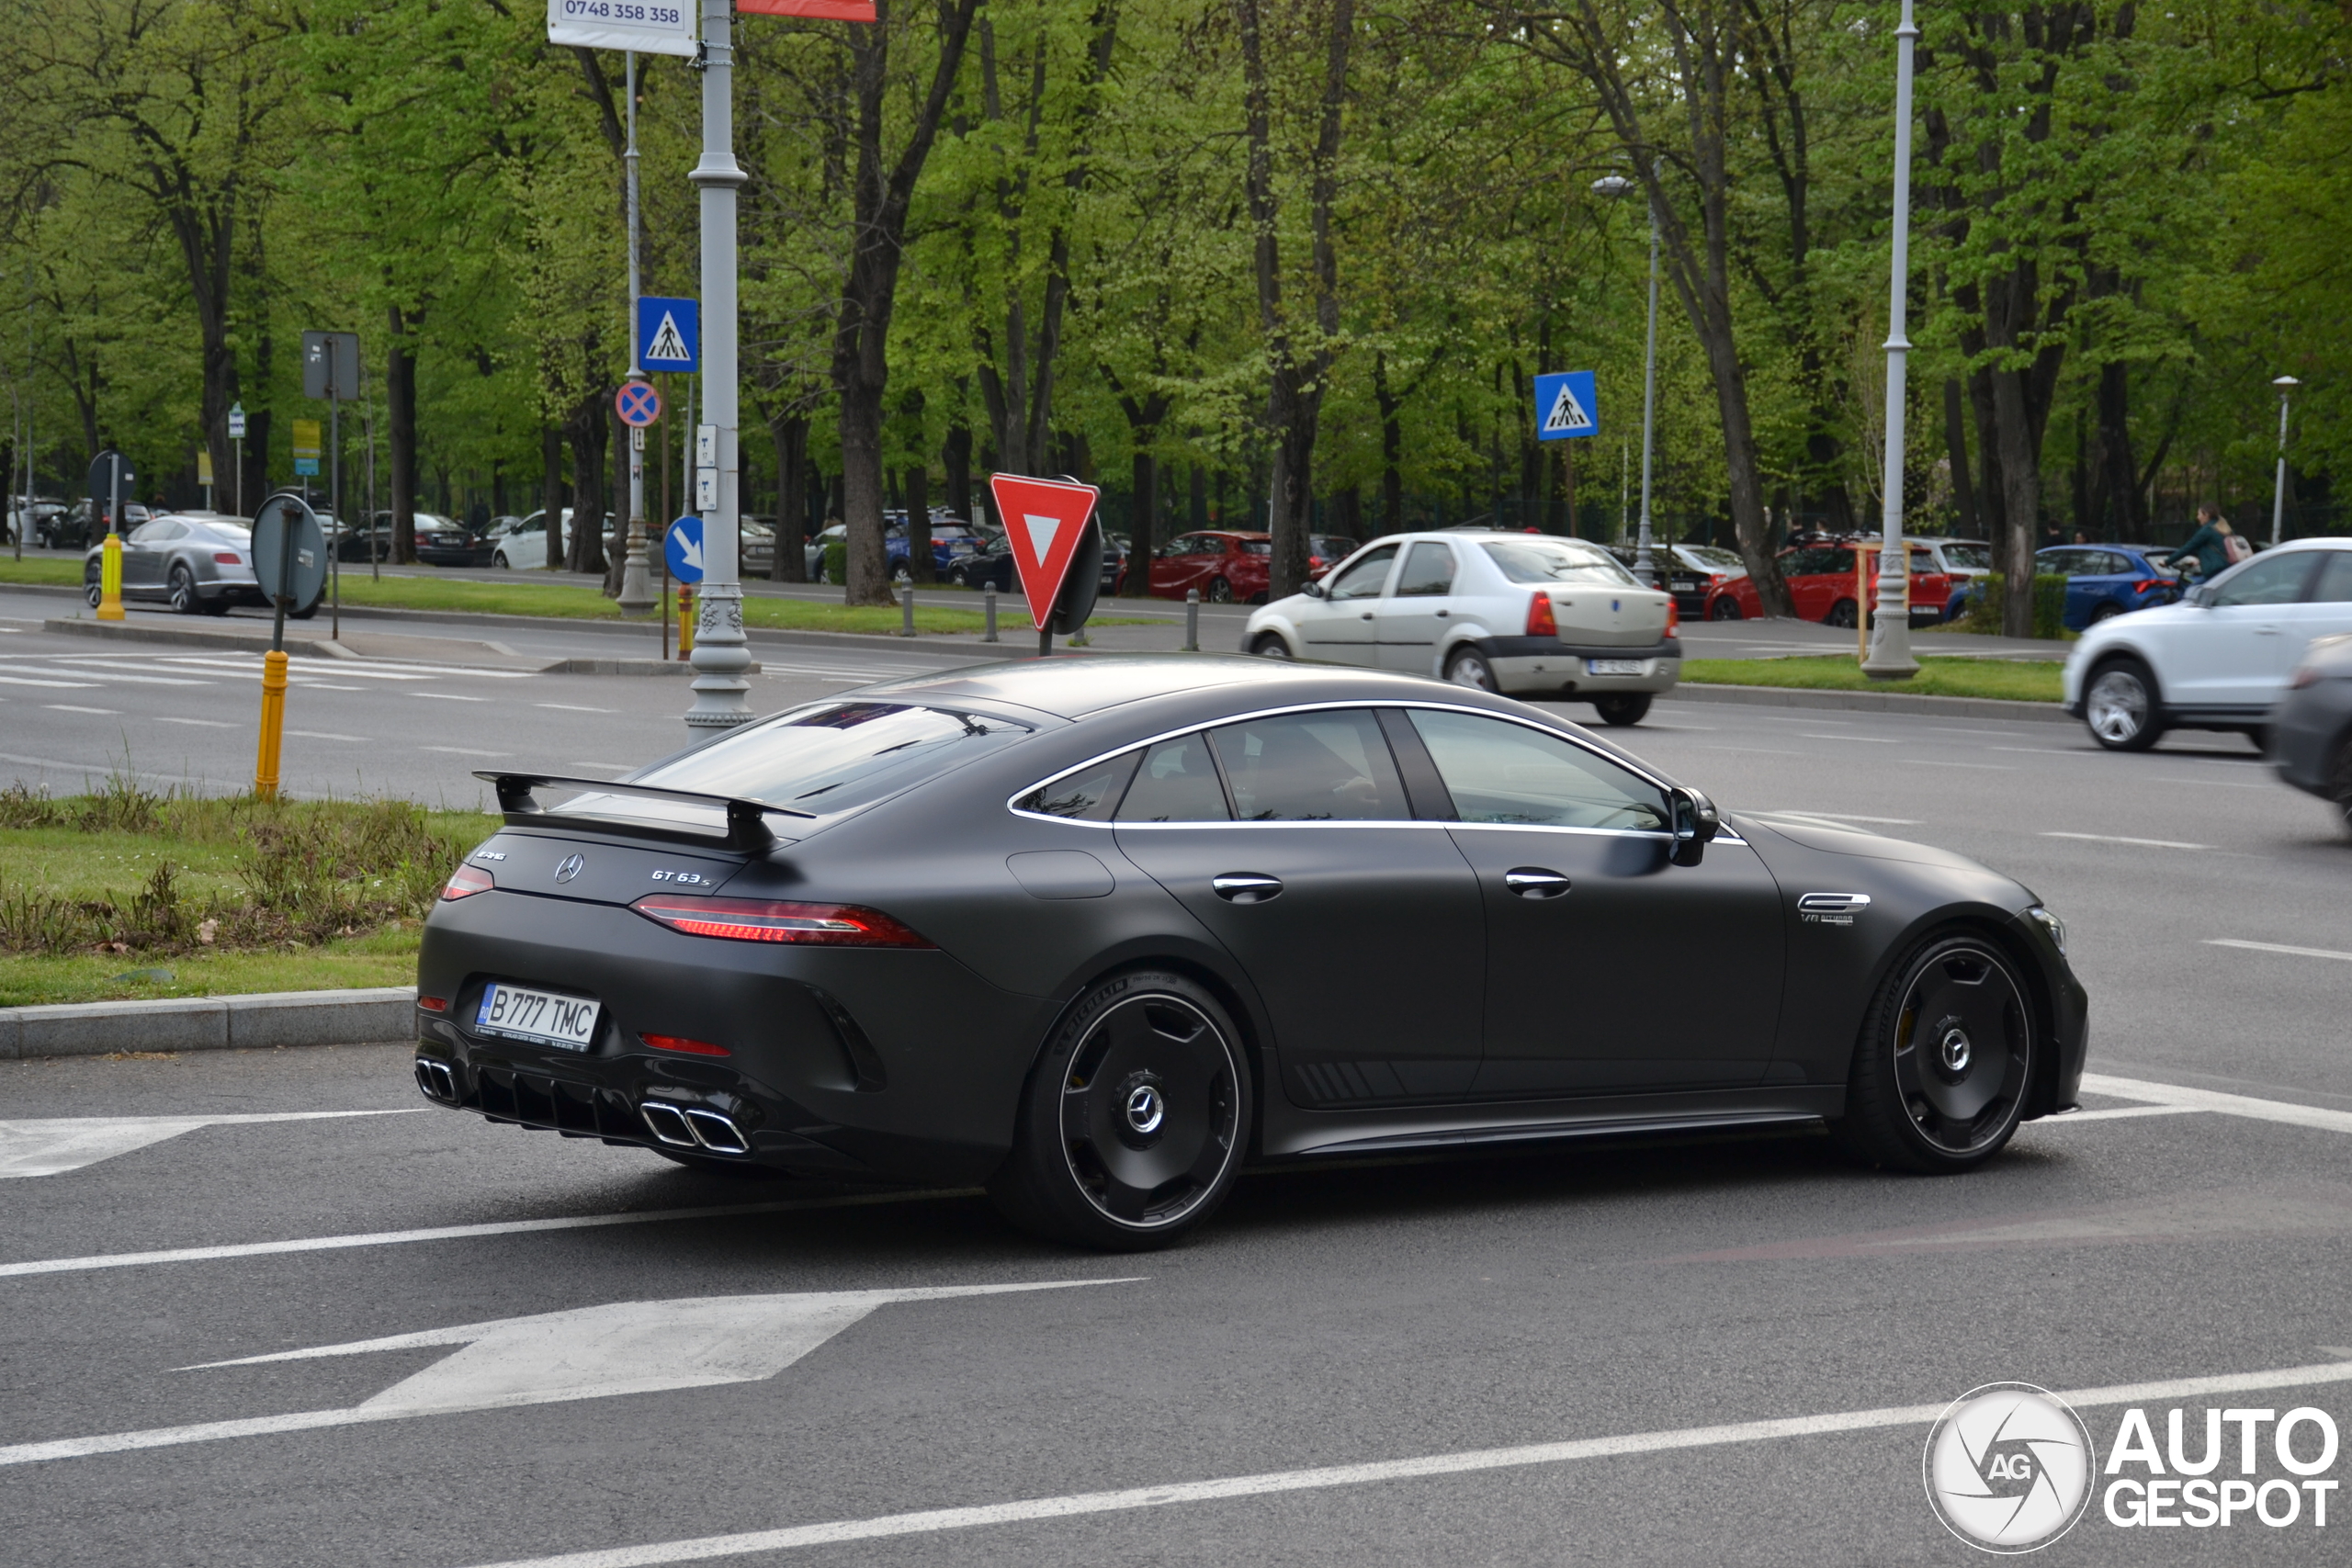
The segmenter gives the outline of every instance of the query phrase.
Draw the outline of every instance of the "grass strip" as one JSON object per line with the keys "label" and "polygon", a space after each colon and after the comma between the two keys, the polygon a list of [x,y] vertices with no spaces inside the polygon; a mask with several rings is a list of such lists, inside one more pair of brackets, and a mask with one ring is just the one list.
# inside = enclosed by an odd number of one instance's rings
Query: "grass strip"
{"label": "grass strip", "polygon": [[407,929],[384,931],[288,952],[202,952],[165,956],[32,953],[0,953],[0,1007],[414,985],[421,927],[412,922]]}
{"label": "grass strip", "polygon": [[1836,691],[1875,691],[1915,694],[2057,703],[2062,700],[2062,661],[2016,661],[1929,655],[1922,658],[1920,673],[1906,682],[1876,682],[1862,674],[1855,659],[1845,657],[1796,657],[1763,660],[1684,660],[1680,678],[1686,683]]}

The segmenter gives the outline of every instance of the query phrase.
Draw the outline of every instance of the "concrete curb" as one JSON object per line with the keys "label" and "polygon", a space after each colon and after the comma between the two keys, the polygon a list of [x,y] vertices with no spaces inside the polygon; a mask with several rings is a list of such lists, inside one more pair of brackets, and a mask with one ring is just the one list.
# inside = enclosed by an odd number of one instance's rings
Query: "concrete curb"
{"label": "concrete curb", "polygon": [[1847,692],[1718,684],[1680,683],[1659,696],[1659,700],[1981,718],[1995,718],[2070,724],[2076,722],[2059,704],[2002,699],[1966,698],[1873,692]]}
{"label": "concrete curb", "polygon": [[120,1052],[173,1052],[401,1043],[414,1039],[414,987],[368,988],[0,1008],[0,1059],[99,1055]]}
{"label": "concrete curb", "polygon": [[[69,636],[251,651],[266,647],[267,633],[253,634],[189,626],[162,626],[53,617],[40,623],[43,632]],[[325,637],[288,629],[284,640],[285,650],[289,654],[346,660],[361,657]]]}
{"label": "concrete curb", "polygon": [[[689,677],[698,673],[690,663],[673,660],[569,658],[544,666],[540,673],[669,677]],[[746,667],[745,673],[760,673],[763,666],[756,660]]]}

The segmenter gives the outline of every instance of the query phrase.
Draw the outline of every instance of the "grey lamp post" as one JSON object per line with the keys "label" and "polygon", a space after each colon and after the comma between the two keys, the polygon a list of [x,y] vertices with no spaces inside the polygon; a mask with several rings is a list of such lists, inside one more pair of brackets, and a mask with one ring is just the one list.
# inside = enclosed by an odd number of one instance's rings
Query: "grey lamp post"
{"label": "grey lamp post", "polygon": [[[1659,227],[1654,204],[1650,213],[1650,229],[1641,499],[1634,573],[1645,586],[1655,587],[1658,579],[1653,560],[1652,497],[1659,281]],[[1635,182],[1621,175],[1609,175],[1592,183],[1595,193],[1613,197],[1623,197],[1637,188]]]}
{"label": "grey lamp post", "polygon": [[1911,651],[1905,592],[1907,548],[1902,536],[1907,338],[1907,235],[1910,182],[1914,46],[1918,31],[1914,20],[1912,0],[1904,0],[1899,28],[1891,265],[1890,326],[1884,414],[1885,438],[1883,465],[1883,527],[1876,598],[1868,652],[1860,668],[1871,680],[1905,680],[1916,675],[1920,668]]}
{"label": "grey lamp post", "polygon": [[[643,617],[657,606],[650,582],[647,529],[644,507],[644,456],[647,434],[644,426],[629,425],[628,434],[629,445],[629,504],[621,588],[616,601],[625,617]],[[642,345],[636,342],[637,300],[641,291],[639,247],[639,198],[635,52],[625,52],[625,88],[627,102],[627,146],[625,153],[628,217],[629,334],[631,343],[630,380],[646,379],[639,366]]]}
{"label": "grey lamp post", "polygon": [[2287,476],[2286,450],[2289,429],[2289,406],[2292,390],[2301,384],[2294,377],[2282,375],[2272,381],[2279,395],[2279,420],[2272,525],[2269,542],[2274,547],[2280,542],[2283,525],[2284,492]]}
{"label": "grey lamp post", "polygon": [[690,728],[727,728],[751,721],[745,672],[751,661],[743,632],[738,557],[738,424],[739,421],[737,191],[748,179],[731,151],[731,0],[703,0],[703,143],[701,159],[689,177],[699,189],[701,273],[704,321],[702,425],[697,428],[695,458],[711,481],[706,491],[703,473],[696,474],[697,508],[703,515],[705,574],[697,604],[697,624],[692,654],[695,704],[684,716]]}

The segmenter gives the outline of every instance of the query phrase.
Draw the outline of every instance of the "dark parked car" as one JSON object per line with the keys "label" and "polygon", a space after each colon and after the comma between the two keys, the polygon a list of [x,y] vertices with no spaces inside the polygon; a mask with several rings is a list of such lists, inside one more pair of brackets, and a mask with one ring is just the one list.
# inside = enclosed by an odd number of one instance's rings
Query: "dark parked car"
{"label": "dark parked car", "polygon": [[[432,565],[477,567],[493,564],[493,546],[458,520],[421,511],[413,513],[415,551],[418,561]],[[389,512],[378,512],[370,521],[373,527],[385,530],[387,559],[392,514]],[[366,535],[356,529],[352,531],[357,545],[356,556],[345,558],[368,559]]]}
{"label": "dark parked car", "polygon": [[[235,604],[266,605],[269,602],[254,574],[249,521],[204,512],[161,515],[134,528],[121,542],[121,592],[125,601],[162,601],[180,614],[222,615]],[[85,568],[85,597],[94,608],[100,601],[104,542],[87,548]],[[318,599],[289,612],[298,619],[316,614]]]}
{"label": "dark parked car", "polygon": [[[43,547],[55,548],[86,547],[98,545],[108,531],[106,509],[86,499],[76,502],[69,511],[35,519],[36,535]],[[126,503],[124,507],[124,533],[133,532],[154,515],[144,504]]]}
{"label": "dark parked car", "polygon": [[2177,573],[2155,563],[2161,548],[2121,545],[2055,546],[2037,551],[2036,572],[2067,578],[2063,624],[2070,630],[2081,631],[2111,616],[2177,601],[2184,590]]}
{"label": "dark parked car", "polygon": [[[1922,1172],[1959,1173],[1994,1156],[2022,1121],[2075,1105],[2085,1058],[2086,997],[2067,965],[2063,926],[2018,882],[1951,852],[1792,817],[1719,815],[1707,798],[1543,709],[1408,674],[1235,656],[1108,655],[1018,660],[885,682],[793,708],[615,781],[492,773],[507,825],[468,855],[426,921],[419,964],[417,1083],[435,1103],[721,1168],[752,1165],[862,1179],[986,1183],[1004,1213],[1043,1234],[1108,1249],[1164,1245],[1209,1215],[1247,1162],[1310,1162],[1638,1132],[1826,1123],[1866,1160]],[[1710,954],[1708,984],[1667,994],[1621,979],[1687,949]]]}
{"label": "dark parked car", "polygon": [[2267,751],[2282,779],[2293,786],[2334,802],[2348,829],[2352,830],[2352,635],[2339,635],[2313,640],[2290,677],[2287,690],[2273,709],[2267,730]]}

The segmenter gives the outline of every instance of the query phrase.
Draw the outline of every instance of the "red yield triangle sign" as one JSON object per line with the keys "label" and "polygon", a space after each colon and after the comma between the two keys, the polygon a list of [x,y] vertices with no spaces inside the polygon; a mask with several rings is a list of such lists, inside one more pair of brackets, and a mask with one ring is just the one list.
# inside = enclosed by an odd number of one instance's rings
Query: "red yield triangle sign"
{"label": "red yield triangle sign", "polygon": [[1101,495],[1098,488],[1069,480],[1050,480],[999,474],[989,481],[1035,626],[1044,627],[1051,615],[1079,543]]}

